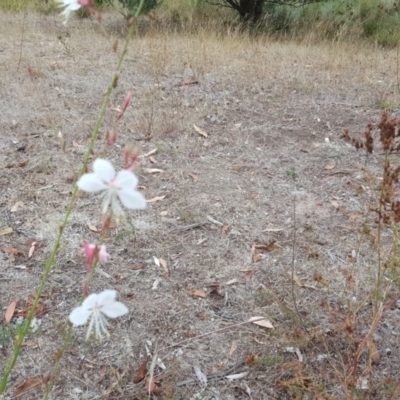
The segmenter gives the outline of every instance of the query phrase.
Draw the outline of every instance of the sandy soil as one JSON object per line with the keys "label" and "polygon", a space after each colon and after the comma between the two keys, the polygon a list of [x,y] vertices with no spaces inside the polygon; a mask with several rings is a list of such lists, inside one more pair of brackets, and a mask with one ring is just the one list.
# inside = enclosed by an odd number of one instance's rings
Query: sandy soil
{"label": "sandy soil", "polygon": [[[92,157],[106,157],[119,167],[123,166],[122,151],[126,142],[141,146],[142,155],[156,149],[152,157],[142,157],[136,170],[142,192],[148,200],[161,197],[142,212],[130,212],[126,223],[111,229],[106,240],[111,259],[93,279],[90,289],[95,292],[114,287],[130,310],[129,315],[111,322],[111,338],[101,343],[84,341],[85,329],[76,329],[51,396],[56,399],[147,399],[143,382],[135,384],[133,379],[148,353],[161,359],[154,372],[160,376],[160,399],[345,399],[346,376],[356,345],[368,332],[370,305],[361,307],[358,325],[351,334],[345,330],[349,301],[361,302],[369,295],[377,260],[360,233],[374,195],[369,178],[379,175],[379,156],[367,158],[339,138],[345,128],[360,134],[368,122],[377,122],[384,106],[396,112],[400,98],[397,88],[396,52],[348,44],[286,43],[228,35],[218,37],[205,30],[197,34],[150,33],[133,38]],[[44,263],[51,250],[118,56],[111,48],[125,28],[119,17],[105,15],[103,23],[73,18],[65,28],[57,16],[1,14],[0,19],[0,139],[1,229],[12,228],[12,233],[0,235],[0,303],[2,315],[14,300],[18,300],[14,324],[41,279]],[[57,261],[41,300],[40,331],[29,336],[11,378],[5,399],[12,398],[18,385],[34,377],[50,374],[57,350],[62,344],[68,314],[77,304],[85,275],[82,241],[96,242],[102,223],[99,197],[82,194],[78,199],[64,236]],[[366,353],[361,356],[359,374],[364,380],[352,391],[354,398],[396,399],[398,380],[400,310],[395,307],[387,312],[374,337],[381,358],[369,376]],[[119,140],[111,150],[104,147],[105,134],[111,130],[128,89],[133,92],[133,103],[118,126]],[[294,288],[299,311],[308,328],[306,335],[293,308],[291,272],[294,246],[297,281]],[[249,324],[233,326],[255,316],[266,316],[275,329]],[[3,340],[0,356],[0,372],[12,351],[12,341]],[[42,398],[41,385],[22,395],[26,399]],[[165,259],[168,271],[154,263],[154,257]],[[196,369],[208,378],[206,384],[196,377]],[[29,258],[32,240],[39,246]],[[357,250],[358,262],[353,264],[352,251]],[[197,133],[194,124],[208,135]],[[362,382],[371,390],[360,389]],[[153,167],[163,172],[148,172]]]}

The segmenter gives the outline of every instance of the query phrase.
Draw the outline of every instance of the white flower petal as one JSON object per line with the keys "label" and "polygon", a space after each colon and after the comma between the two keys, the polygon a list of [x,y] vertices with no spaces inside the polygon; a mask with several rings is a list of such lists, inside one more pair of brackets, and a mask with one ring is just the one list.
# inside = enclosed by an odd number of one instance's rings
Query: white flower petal
{"label": "white flower petal", "polygon": [[81,6],[78,2],[77,0],[57,0],[57,2],[61,4],[58,5],[61,7],[65,7],[65,10],[74,11],[75,11],[82,7]]}
{"label": "white flower petal", "polygon": [[67,9],[70,11],[75,11],[81,8],[81,7],[82,6],[77,3],[73,3],[69,4],[66,8]]}
{"label": "white flower petal", "polygon": [[64,24],[66,24],[68,19],[71,12],[74,11],[75,11],[82,7],[81,6],[78,2],[77,0],[57,0],[59,4],[60,7],[64,7],[64,9],[61,14],[64,16]]}
{"label": "white flower petal", "polygon": [[116,318],[120,316],[125,315],[129,311],[127,307],[122,303],[117,301],[115,301],[110,304],[106,305],[102,307],[101,312],[104,313],[107,317],[112,318]]}
{"label": "white flower petal", "polygon": [[75,326],[77,326],[84,325],[87,321],[91,314],[91,310],[90,312],[86,307],[80,306],[73,310],[69,316],[69,319],[71,323]]}
{"label": "white flower petal", "polygon": [[133,189],[127,190],[129,189],[124,189],[126,190],[119,190],[118,192],[118,196],[121,201],[126,208],[131,209],[145,209],[146,207],[146,201],[143,195],[139,192]]}
{"label": "white flower petal", "polygon": [[99,299],[100,294],[93,293],[88,296],[85,299],[82,304],[82,307],[90,311],[97,305],[95,304],[99,304],[100,300]]}
{"label": "white flower petal", "polygon": [[97,297],[97,304],[104,306],[108,304],[112,304],[115,300],[117,293],[115,290],[104,290],[104,291],[96,295]]}
{"label": "white flower petal", "polygon": [[122,189],[126,189],[130,188],[134,189],[137,185],[138,183],[138,179],[135,174],[134,175],[131,171],[125,170],[123,170],[118,172],[115,178],[115,186]]}
{"label": "white flower petal", "polygon": [[114,179],[116,174],[113,166],[108,160],[102,159],[96,159],[93,164],[93,169],[94,173],[100,177],[104,182],[109,183]]}
{"label": "white flower petal", "polygon": [[77,183],[77,186],[82,190],[88,192],[97,192],[106,189],[107,187],[102,180],[97,174],[93,173],[88,173],[81,176]]}

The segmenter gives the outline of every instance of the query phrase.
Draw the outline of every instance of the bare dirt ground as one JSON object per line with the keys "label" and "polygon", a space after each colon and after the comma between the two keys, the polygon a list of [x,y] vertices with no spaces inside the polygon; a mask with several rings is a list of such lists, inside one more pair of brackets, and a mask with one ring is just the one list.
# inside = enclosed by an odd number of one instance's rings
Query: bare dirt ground
{"label": "bare dirt ground", "polygon": [[[369,122],[379,121],[382,105],[397,109],[396,52],[346,44],[281,43],[203,32],[196,35],[151,33],[133,38],[92,159],[105,156],[121,168],[123,146],[129,142],[140,146],[143,154],[156,150],[152,157],[142,157],[136,170],[146,199],[161,197],[142,212],[130,212],[127,223],[112,229],[106,240],[111,259],[94,278],[90,287],[94,293],[113,287],[130,310],[129,315],[111,322],[111,338],[101,343],[84,341],[86,328],[76,329],[52,394],[52,399],[147,399],[143,381],[135,385],[134,378],[148,351],[153,356],[156,350],[166,369],[156,365],[155,374],[161,374],[159,399],[346,399],[343,387],[355,344],[367,334],[370,306],[363,307],[351,341],[345,330],[346,300],[363,301],[371,286],[376,263],[367,243],[358,242],[360,229],[367,216],[371,193],[366,182],[371,170],[377,170],[379,156],[368,159],[338,137],[345,127],[359,134]],[[51,250],[117,58],[111,47],[124,27],[119,17],[105,15],[103,23],[73,18],[66,28],[58,16],[1,14],[0,19],[0,139],[1,229],[12,228],[14,232],[0,235],[0,300],[2,319],[10,303],[19,299],[13,324],[39,283],[46,258]],[[78,199],[60,248],[59,257],[41,300],[40,331],[29,336],[10,380],[6,399],[13,398],[15,387],[31,378],[52,373],[53,357],[61,346],[67,318],[81,296],[85,274],[82,243],[99,239],[93,227],[101,228],[100,199],[82,194]],[[381,358],[369,376],[365,353],[360,360],[361,383],[351,391],[354,398],[396,399],[399,360],[399,312],[396,307],[387,312],[374,338]],[[119,143],[105,154],[104,137],[112,127],[128,90],[133,91],[133,102],[118,127]],[[295,261],[297,280],[295,290],[299,311],[312,334],[305,335],[293,308],[291,274],[294,229],[296,233]],[[266,316],[275,329],[249,324],[229,327],[255,316]],[[3,341],[0,356],[0,372],[12,350],[12,341]],[[43,397],[40,385],[22,396],[28,400]],[[166,259],[168,271],[154,263],[154,257]],[[352,250],[359,250],[358,263],[354,266],[351,259]],[[29,258],[29,250],[34,239],[40,247]],[[206,384],[196,375],[197,368],[208,378]],[[223,328],[228,328],[201,338],[197,336]],[[349,269],[353,277],[344,291]],[[196,133],[193,123],[208,135]],[[58,134],[66,141],[64,149]],[[163,172],[148,172],[153,167]]]}

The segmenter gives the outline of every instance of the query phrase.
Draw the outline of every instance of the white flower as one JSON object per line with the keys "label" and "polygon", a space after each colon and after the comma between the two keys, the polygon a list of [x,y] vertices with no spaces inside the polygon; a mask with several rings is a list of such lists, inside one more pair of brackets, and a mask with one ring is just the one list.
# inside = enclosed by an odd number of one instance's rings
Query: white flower
{"label": "white flower", "polygon": [[106,290],[98,294],[92,293],[83,301],[82,305],[74,309],[69,316],[70,322],[75,326],[84,325],[90,317],[90,321],[88,331],[86,337],[87,340],[92,333],[93,329],[96,337],[101,339],[104,335],[109,336],[109,333],[107,329],[108,322],[105,316],[112,318],[117,318],[127,313],[128,311],[127,307],[122,303],[115,300],[117,292],[114,290]]}
{"label": "white flower", "polygon": [[64,7],[64,11],[63,9],[62,14],[64,17],[64,24],[66,24],[68,20],[69,16],[72,11],[75,11],[82,7],[81,6],[81,4],[79,4],[79,0],[58,0],[56,1],[60,3],[60,7]]}
{"label": "white flower", "polygon": [[111,203],[112,212],[116,215],[123,215],[124,213],[117,199],[118,198],[127,209],[142,209],[146,208],[146,201],[142,194],[135,190],[138,183],[138,179],[131,171],[125,170],[120,171],[116,174],[113,166],[109,161],[102,159],[96,159],[93,164],[93,173],[89,173],[82,175],[77,184],[80,189],[87,192],[96,192],[105,190],[102,213],[106,214]]}

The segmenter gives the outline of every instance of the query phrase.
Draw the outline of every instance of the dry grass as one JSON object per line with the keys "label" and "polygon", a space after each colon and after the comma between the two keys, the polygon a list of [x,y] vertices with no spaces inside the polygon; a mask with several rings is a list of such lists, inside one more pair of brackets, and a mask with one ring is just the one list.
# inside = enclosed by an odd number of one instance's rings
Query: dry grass
{"label": "dry grass", "polygon": [[[91,289],[116,288],[132,313],[114,325],[111,340],[101,344],[83,342],[84,332],[78,330],[62,364],[62,370],[52,398],[108,399],[145,399],[142,384],[133,384],[134,374],[146,355],[146,343],[158,348],[168,374],[161,385],[164,399],[250,398],[247,392],[255,399],[367,398],[369,392],[349,389],[346,374],[356,342],[366,336],[371,308],[362,301],[368,297],[376,267],[376,256],[361,234],[374,191],[368,187],[371,176],[379,176],[379,159],[368,161],[338,137],[346,129],[361,131],[370,120],[379,120],[378,104],[383,95],[397,103],[396,52],[342,43],[276,42],[228,33],[221,35],[205,30],[193,35],[148,31],[133,40],[96,149],[96,156],[103,154],[105,133],[110,130],[127,91],[132,89],[134,101],[119,127],[119,145],[106,156],[121,166],[121,152],[126,141],[141,145],[143,153],[156,148],[156,165],[144,157],[137,170],[145,197],[166,196],[141,213],[131,213],[128,223],[112,230],[107,241],[112,260],[104,269],[110,277],[96,274]],[[1,236],[0,248],[19,248],[25,256],[1,252],[0,288],[2,309],[18,298],[18,309],[36,286],[59,225],[117,57],[111,47],[126,29],[116,17],[105,15],[103,24],[74,19],[65,29],[57,17],[0,15],[1,109],[1,182],[2,226],[13,226],[14,234]],[[60,257],[47,286],[41,332],[27,339],[34,344],[24,348],[9,385],[8,399],[19,381],[50,372],[54,355],[61,344],[67,316],[81,294],[84,271],[81,250],[82,240],[97,240],[87,225],[102,226],[96,199],[83,195],[78,200],[60,250]],[[380,364],[373,369],[373,399],[397,398],[399,310],[393,306],[377,330],[376,344],[381,354]],[[206,374],[222,372],[253,354],[256,360],[243,368],[250,374],[234,382],[216,378],[203,388],[192,373],[196,365]],[[258,315],[267,316],[276,329],[269,331],[247,324],[167,349],[176,343]],[[306,287],[295,287],[297,304],[308,331],[304,331],[293,308],[290,277],[294,227],[297,231],[295,271]],[[345,331],[350,306],[354,301],[362,307],[352,334]],[[27,238],[33,238],[42,245],[32,258],[28,258]],[[152,262],[154,255],[168,260],[170,276]],[[254,243],[275,243],[256,257],[251,250]],[[186,289],[199,288],[207,294],[205,299],[190,297]],[[304,358],[303,364],[286,347],[298,347]],[[207,139],[193,131],[194,123],[209,133]],[[196,229],[173,230],[197,222],[206,224]],[[366,356],[360,359],[360,372],[368,371]],[[359,261],[354,265],[349,255],[359,249]],[[160,168],[165,172],[151,175],[145,168]],[[3,168],[27,160],[26,167]],[[19,200],[24,204],[15,212],[9,212]],[[12,346],[3,347],[4,356],[10,356]],[[59,131],[66,142],[64,151],[60,144]],[[222,227],[208,221],[208,216],[222,223]],[[26,396],[41,397],[41,389]],[[296,201],[295,226],[292,202]]]}

